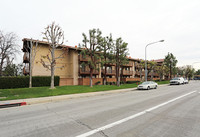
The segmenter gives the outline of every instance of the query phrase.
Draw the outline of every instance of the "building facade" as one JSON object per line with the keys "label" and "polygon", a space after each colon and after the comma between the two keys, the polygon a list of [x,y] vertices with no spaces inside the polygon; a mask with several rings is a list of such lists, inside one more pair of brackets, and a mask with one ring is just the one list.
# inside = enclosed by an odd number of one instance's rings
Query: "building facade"
{"label": "building facade", "polygon": [[[60,85],[89,85],[89,82],[90,70],[88,66],[84,66],[81,64],[86,63],[91,59],[88,56],[84,57],[80,54],[81,50],[80,48],[68,46],[63,45],[64,48],[67,48],[67,50],[63,50],[62,48],[58,48],[55,52],[55,55],[58,56],[62,54],[62,58],[57,59],[56,64],[55,74],[56,76],[60,76]],[[144,79],[144,69],[141,64],[141,60],[139,59],[134,59],[130,57],[127,57],[129,62],[129,63],[122,66],[121,65],[120,72],[121,80],[125,82],[128,81],[139,81]],[[50,70],[49,70],[42,65],[41,60],[48,64],[48,59],[45,57],[50,54],[49,50],[49,46],[47,42],[43,41],[38,41],[38,51],[35,58],[33,65],[32,75],[35,76],[50,76],[51,74]],[[116,77],[115,79],[116,73],[115,64],[111,63],[107,64],[104,65],[106,65],[106,69],[105,71],[105,66],[101,66],[100,64],[96,64],[97,70],[94,70],[93,75],[93,84],[98,83],[102,84],[103,78],[102,78],[105,74],[106,72],[106,78],[108,82],[116,82]],[[23,41],[23,46],[22,50],[24,53],[23,59],[24,67],[23,71],[24,75],[29,75],[30,69],[29,65],[30,63],[30,52],[27,47],[28,46],[30,45],[30,39],[25,38],[21,41]],[[159,75],[154,72],[153,73],[153,80],[159,79]],[[158,65],[162,64],[164,60],[162,59],[160,60],[154,60]],[[149,79],[152,75],[150,72],[149,74]],[[36,42],[36,39],[32,41]]]}

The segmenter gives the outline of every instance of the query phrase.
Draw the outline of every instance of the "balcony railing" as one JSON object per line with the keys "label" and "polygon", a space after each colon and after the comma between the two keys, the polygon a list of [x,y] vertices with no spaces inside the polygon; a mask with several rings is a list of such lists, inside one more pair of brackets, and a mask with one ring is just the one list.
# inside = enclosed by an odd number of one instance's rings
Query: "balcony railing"
{"label": "balcony railing", "polygon": [[23,69],[23,73],[24,75],[28,75],[29,73],[29,67],[25,66]]}
{"label": "balcony railing", "polygon": [[[106,75],[115,75],[116,73],[116,71],[114,70],[107,70],[106,73]],[[102,68],[102,73],[105,74],[105,70],[103,69]]]}
{"label": "balcony railing", "polygon": [[[135,74],[135,75],[139,75],[140,77],[140,71],[136,71]],[[141,75],[144,76],[145,74],[144,70],[143,72],[142,70]]]}
{"label": "balcony railing", "polygon": [[151,75],[155,76],[159,76],[159,74],[155,72],[151,72],[147,75],[151,76]]}
{"label": "balcony railing", "polygon": [[[79,71],[80,74],[85,74],[86,75],[90,74],[90,70],[89,69],[85,70],[81,69]],[[93,74],[96,75],[100,74],[99,73],[99,71],[97,70],[93,70]]]}
{"label": "balcony railing", "polygon": [[127,66],[132,67],[133,66],[133,62],[129,62],[128,64],[124,64],[123,66]]}
{"label": "balcony railing", "polygon": [[133,75],[133,71],[127,70],[123,70],[123,75]]}
{"label": "balcony railing", "polygon": [[23,56],[23,63],[29,63],[29,53],[27,52],[25,52]]}
{"label": "balcony railing", "polygon": [[105,65],[110,66],[115,66],[117,64],[113,63],[105,63]]}

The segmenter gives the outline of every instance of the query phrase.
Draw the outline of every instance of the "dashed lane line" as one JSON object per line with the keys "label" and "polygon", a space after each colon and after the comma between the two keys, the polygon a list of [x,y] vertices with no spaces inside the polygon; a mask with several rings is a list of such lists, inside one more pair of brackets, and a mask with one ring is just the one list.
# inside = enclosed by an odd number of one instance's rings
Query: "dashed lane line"
{"label": "dashed lane line", "polygon": [[180,99],[196,92],[198,91],[193,91],[188,93],[175,98],[168,101],[160,104],[156,106],[150,108],[143,111],[130,116],[120,120],[104,126],[90,131],[80,135],[76,136],[77,137],[87,137],[92,135],[98,132],[100,132],[107,129],[111,128],[115,126],[123,123],[127,121],[135,118],[145,114],[151,111],[155,110],[168,104]]}

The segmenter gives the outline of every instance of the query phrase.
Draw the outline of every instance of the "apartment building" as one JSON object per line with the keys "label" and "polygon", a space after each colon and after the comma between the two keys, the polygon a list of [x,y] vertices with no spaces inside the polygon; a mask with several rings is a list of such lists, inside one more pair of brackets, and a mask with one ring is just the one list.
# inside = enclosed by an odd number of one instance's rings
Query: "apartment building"
{"label": "apartment building", "polygon": [[[74,47],[63,45],[62,48],[58,48],[55,52],[56,56],[63,54],[62,58],[58,59],[56,63],[55,75],[60,76],[60,85],[89,85],[89,81],[90,71],[89,67],[87,65],[85,66],[81,65],[84,63],[87,64],[87,62],[91,59],[88,57],[84,57],[80,55],[81,49],[77,48],[77,46]],[[49,70],[42,65],[41,60],[42,59],[46,63],[48,63],[48,59],[44,57],[49,54],[49,46],[47,42],[45,41],[38,41],[38,47],[39,49],[36,55],[33,65],[33,76],[50,76],[50,70]],[[140,67],[139,65],[141,61],[140,59],[134,59],[130,57],[127,57],[129,61],[129,63],[122,66],[121,65],[120,72],[121,80],[124,81],[137,81],[144,77],[144,70],[142,70],[142,77],[140,72],[139,71]],[[106,74],[107,81],[112,82],[116,82],[116,77],[115,79],[116,73],[115,64],[111,63],[105,64],[106,65],[106,69],[105,71],[105,66],[101,66],[100,64],[95,64],[98,69],[93,71],[93,84],[100,81],[101,84],[102,82],[102,77]],[[28,46],[30,45],[30,39],[26,38],[25,38],[21,41],[23,41],[23,46],[22,50],[24,53],[23,59],[24,67],[23,71],[24,75],[29,75],[30,52],[27,47]],[[164,61],[162,60],[155,60],[156,62],[161,63]],[[155,74],[153,79],[157,78],[157,75]],[[66,50],[62,50],[63,47],[68,49]],[[37,40],[32,40],[35,41]]]}

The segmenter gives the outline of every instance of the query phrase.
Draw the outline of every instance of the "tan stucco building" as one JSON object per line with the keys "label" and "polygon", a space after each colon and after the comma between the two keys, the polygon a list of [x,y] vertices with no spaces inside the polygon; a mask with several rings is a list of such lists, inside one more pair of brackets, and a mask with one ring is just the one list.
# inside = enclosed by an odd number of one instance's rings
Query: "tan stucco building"
{"label": "tan stucco building", "polygon": [[[84,67],[80,65],[84,62],[85,62],[86,64],[89,59],[90,58],[83,58],[83,56],[79,54],[81,50],[75,46],[76,47],[67,46],[63,45],[63,46],[66,50],[61,49],[63,48],[56,49],[55,56],[57,57],[62,54],[62,58],[57,59],[56,64],[55,74],[56,76],[60,76],[60,85],[89,85],[89,76],[90,72],[88,66]],[[47,58],[45,56],[50,55],[48,42],[44,41],[38,41],[38,51],[35,58],[33,68],[33,76],[50,76],[50,70],[44,67],[41,62],[41,58],[47,65],[49,63]],[[130,57],[127,57],[129,61],[129,63],[125,65],[123,65],[121,69],[121,73],[122,81],[139,81],[142,75],[143,78],[144,76],[144,72],[140,73],[139,72],[139,67],[140,59],[134,59]],[[29,62],[30,57],[29,50],[27,50],[27,46],[30,45],[30,39],[25,38],[21,41],[23,41],[23,47],[22,51],[24,52],[23,63],[25,64],[23,72],[24,72],[24,75],[29,75],[29,66],[30,60]],[[107,77],[107,81],[111,82],[115,82],[116,81],[115,77],[116,73],[115,68],[115,64],[107,64],[107,71],[106,75]],[[102,83],[102,76],[105,72],[105,67],[101,67],[100,64],[96,64],[99,68],[100,69],[94,71],[93,76],[93,82],[94,84],[99,81]],[[164,60],[158,60],[156,61],[162,64]],[[158,75],[154,74],[154,79],[159,78]]]}

